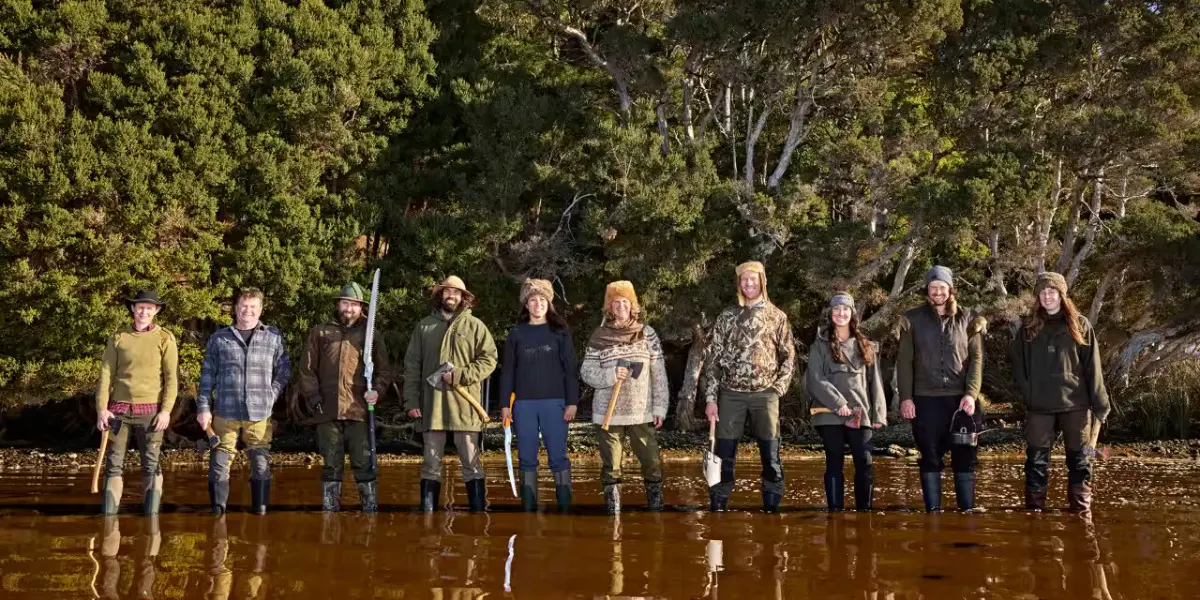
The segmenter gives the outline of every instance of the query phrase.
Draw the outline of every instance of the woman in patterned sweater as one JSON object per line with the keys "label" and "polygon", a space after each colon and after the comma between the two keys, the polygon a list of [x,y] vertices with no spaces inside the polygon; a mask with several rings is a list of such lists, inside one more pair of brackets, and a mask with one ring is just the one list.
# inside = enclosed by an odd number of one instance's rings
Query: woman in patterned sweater
{"label": "woman in patterned sweater", "polygon": [[[606,287],[604,321],[590,338],[580,370],[581,379],[595,390],[593,402],[593,421],[596,425],[602,461],[601,477],[608,513],[613,514],[620,512],[621,463],[623,454],[622,439],[628,433],[633,452],[639,460],[646,489],[648,510],[657,511],[663,508],[662,471],[655,430],[661,428],[668,409],[668,387],[661,343],[654,330],[641,322],[642,313],[632,283],[617,280]],[[608,430],[601,429],[611,400],[615,405]],[[619,380],[621,384],[618,397],[614,400],[611,393]],[[618,362],[635,366],[631,367],[618,366]]]}

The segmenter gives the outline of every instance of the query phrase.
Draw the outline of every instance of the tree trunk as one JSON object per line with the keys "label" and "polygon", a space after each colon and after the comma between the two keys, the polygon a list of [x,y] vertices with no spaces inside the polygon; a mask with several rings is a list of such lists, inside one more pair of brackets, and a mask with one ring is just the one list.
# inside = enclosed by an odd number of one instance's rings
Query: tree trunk
{"label": "tree trunk", "polygon": [[[743,178],[748,192],[752,192],[755,185],[755,147],[770,114],[769,105],[764,107],[756,122],[754,120],[752,103],[748,108],[747,115],[747,133],[745,155],[745,165],[743,169]],[[751,99],[753,99],[753,91],[751,91]]]}
{"label": "tree trunk", "polygon": [[806,135],[809,129],[808,120],[815,101],[814,92],[818,65],[822,62],[818,52],[818,57],[814,58],[806,85],[804,81],[797,82],[796,102],[791,115],[789,130],[778,161],[776,167],[768,179],[767,184],[768,189],[777,190],[789,166],[794,152]]}
{"label": "tree trunk", "polygon": [[1055,265],[1054,271],[1064,275],[1074,257],[1074,250],[1084,199],[1087,189],[1086,185],[1082,185],[1079,189],[1071,210],[1070,217],[1064,232],[1059,256]]}
{"label": "tree trunk", "polygon": [[895,274],[892,287],[888,297],[890,300],[898,298],[903,292],[905,288],[905,281],[917,254],[917,239],[913,238],[904,248],[902,257]]}
{"label": "tree trunk", "polygon": [[1106,272],[1098,286],[1093,298],[1091,306],[1088,313],[1088,320],[1094,326],[1097,324],[1100,313],[1103,307],[1105,297],[1112,285],[1120,280],[1124,278],[1125,268],[1119,269],[1113,268]]}
{"label": "tree trunk", "polygon": [[694,89],[693,77],[684,77],[683,83],[682,98],[682,109],[681,118],[684,130],[685,139],[690,143],[694,142],[696,138],[693,122],[693,116],[692,105]]}
{"label": "tree trunk", "polygon": [[1045,271],[1049,240],[1054,218],[1057,213],[1063,191],[1063,161],[1059,160],[1057,164],[1055,178],[1048,202],[1049,207],[1043,210],[1040,200],[1037,207],[1037,237],[1036,241],[1037,255],[1035,266],[1035,273],[1039,274]]}
{"label": "tree trunk", "polygon": [[1073,285],[1079,274],[1082,264],[1090,254],[1101,225],[1101,211],[1103,195],[1105,169],[1101,166],[1092,187],[1092,198],[1088,226],[1083,246],[1076,254],[1072,262],[1069,273],[1065,275],[1068,284]]}
{"label": "tree trunk", "polygon": [[660,154],[665,158],[670,152],[670,148],[668,127],[664,108],[665,104],[665,100],[659,102],[656,107],[656,115],[659,134],[661,137]]}
{"label": "tree trunk", "polygon": [[992,272],[991,285],[993,290],[1001,296],[1007,296],[1008,294],[1005,283],[1005,277],[1004,270],[1001,264],[1001,259],[999,246],[1000,234],[1000,228],[994,226],[989,236],[988,244],[991,255],[991,263]]}
{"label": "tree trunk", "polygon": [[676,426],[679,431],[693,431],[696,427],[696,420],[694,414],[695,401],[699,391],[706,343],[704,331],[697,323],[693,328],[693,338],[686,365],[682,385],[678,395],[678,400],[676,408]]}

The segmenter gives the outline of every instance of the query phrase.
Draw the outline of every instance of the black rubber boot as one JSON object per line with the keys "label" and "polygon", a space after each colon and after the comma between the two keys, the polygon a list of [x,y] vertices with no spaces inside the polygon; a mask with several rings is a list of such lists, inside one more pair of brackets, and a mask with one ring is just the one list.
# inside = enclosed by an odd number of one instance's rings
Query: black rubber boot
{"label": "black rubber boot", "polygon": [[486,480],[481,478],[470,481],[465,483],[468,500],[468,508],[470,512],[484,512],[486,509]]}
{"label": "black rubber boot", "polygon": [[827,503],[827,508],[829,512],[841,512],[844,510],[845,482],[844,475],[833,473],[826,473],[824,476],[824,486]]}
{"label": "black rubber boot", "polygon": [[663,510],[664,506],[663,485],[662,481],[656,482],[645,482],[647,501],[647,510],[653,512],[658,512]]}
{"label": "black rubber boot", "polygon": [[251,513],[258,515],[266,515],[269,500],[271,484],[271,479],[252,479],[250,482],[251,496]]}
{"label": "black rubber boot", "polygon": [[1085,515],[1090,515],[1092,499],[1090,458],[1082,452],[1067,452],[1066,457],[1068,469],[1068,495],[1069,505],[1072,511]]}
{"label": "black rubber boot", "polygon": [[776,492],[764,490],[761,492],[763,505],[762,512],[770,514],[777,513],[782,500],[782,495]]}
{"label": "black rubber boot", "polygon": [[963,511],[968,511],[974,509],[975,505],[975,475],[972,471],[971,473],[955,473],[954,476],[956,500],[958,508]]}
{"label": "black rubber boot", "polygon": [[219,516],[226,513],[227,509],[227,502],[229,494],[230,485],[228,480],[220,481],[209,480],[208,483],[210,498],[211,511],[214,516]]}
{"label": "black rubber boot", "polygon": [[378,508],[377,495],[377,481],[371,481],[369,482],[363,482],[355,483],[360,501],[360,506],[363,513],[376,513]]}
{"label": "black rubber boot", "polygon": [[569,510],[572,502],[572,491],[571,472],[569,468],[553,473],[555,488],[557,505],[559,510],[564,512]]}
{"label": "black rubber boot", "polygon": [[603,492],[607,514],[614,515],[621,513],[621,507],[620,484],[608,484],[603,486]]}
{"label": "black rubber boot", "polygon": [[922,472],[920,475],[925,508],[926,512],[937,512],[941,510],[941,472]]}
{"label": "black rubber boot", "polygon": [[869,470],[860,471],[856,468],[854,486],[855,506],[855,510],[859,512],[868,512],[873,510],[873,495],[874,481],[873,472]]}
{"label": "black rubber boot", "polygon": [[710,490],[710,512],[724,512],[728,510],[728,506],[729,498],[718,494]]}
{"label": "black rubber boot", "polygon": [[1027,457],[1025,465],[1025,505],[1028,510],[1044,510],[1047,498],[1047,490],[1049,482],[1049,465],[1051,449],[1047,448],[1039,448],[1027,447],[1026,452]]}
{"label": "black rubber boot", "polygon": [[163,475],[160,473],[153,475],[143,476],[143,502],[144,514],[148,516],[155,515],[159,513],[162,498],[163,488]]}
{"label": "black rubber boot", "polygon": [[441,482],[427,479],[421,479],[420,484],[420,502],[421,510],[426,513],[431,513],[436,511],[440,504],[440,494]]}
{"label": "black rubber boot", "polygon": [[537,470],[533,471],[520,471],[520,495],[522,510],[526,512],[536,512],[538,508],[538,487]]}
{"label": "black rubber boot", "polygon": [[338,481],[322,481],[322,507],[325,512],[337,512],[340,508],[342,482]]}

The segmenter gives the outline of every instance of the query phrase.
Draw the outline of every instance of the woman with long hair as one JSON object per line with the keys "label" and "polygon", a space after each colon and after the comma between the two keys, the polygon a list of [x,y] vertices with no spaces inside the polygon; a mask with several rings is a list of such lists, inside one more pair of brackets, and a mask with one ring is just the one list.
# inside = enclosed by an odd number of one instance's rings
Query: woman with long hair
{"label": "woman with long hair", "polygon": [[[570,466],[566,446],[569,422],[574,419],[579,396],[577,364],[570,331],[564,318],[555,311],[553,305],[553,287],[549,281],[540,279],[526,279],[520,290],[521,310],[517,324],[510,332],[506,341],[500,383],[501,401],[505,402],[515,393],[511,416],[517,437],[521,500],[524,511],[537,510],[537,482],[539,431],[547,451],[549,466],[554,479],[557,505],[561,511],[570,508],[572,492]],[[500,415],[506,420],[509,416],[509,406],[502,406]]]}
{"label": "woman with long hair", "polygon": [[1089,512],[1091,503],[1091,467],[1086,445],[1091,443],[1095,431],[1106,419],[1111,407],[1103,377],[1099,347],[1092,327],[1068,296],[1067,282],[1061,274],[1046,271],[1038,276],[1035,290],[1036,302],[1014,338],[1014,378],[1026,404],[1026,434],[1027,446],[1025,503],[1028,509],[1044,510],[1047,496],[1051,448],[1060,430],[1063,435],[1068,471],[1068,497],[1071,508],[1082,513]]}
{"label": "woman with long hair", "polygon": [[873,430],[883,427],[887,420],[885,395],[879,370],[877,346],[860,331],[860,318],[851,294],[840,292],[833,295],[829,303],[828,319],[819,330],[810,352],[806,375],[806,388],[815,405],[811,421],[823,440],[826,459],[824,485],[828,510],[833,513],[843,510],[845,486],[844,466],[845,446],[849,444],[855,467],[854,497],[856,511],[872,510],[873,488],[871,445]]}

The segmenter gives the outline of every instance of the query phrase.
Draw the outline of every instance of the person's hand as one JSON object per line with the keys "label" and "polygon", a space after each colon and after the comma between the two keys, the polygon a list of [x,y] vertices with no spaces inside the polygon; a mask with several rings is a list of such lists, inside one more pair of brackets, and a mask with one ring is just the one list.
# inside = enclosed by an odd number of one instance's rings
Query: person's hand
{"label": "person's hand", "polygon": [[915,403],[910,399],[904,399],[900,405],[900,410],[902,418],[909,420],[915,419],[916,413]]}
{"label": "person's hand", "polygon": [[565,408],[563,417],[565,422],[570,422],[574,420],[577,412],[577,405],[570,405]]}
{"label": "person's hand", "polygon": [[969,416],[973,416],[975,409],[975,400],[971,395],[966,395],[961,399],[959,407],[963,412]]}
{"label": "person's hand", "polygon": [[664,418],[659,416],[653,416],[653,424],[655,429],[661,429],[664,422]]}
{"label": "person's hand", "polygon": [[449,385],[453,383],[453,371],[448,371],[443,374],[441,378],[445,384]]}
{"label": "person's hand", "polygon": [[616,367],[616,381],[624,381],[629,377],[630,373],[629,369],[625,367]]}
{"label": "person's hand", "polygon": [[102,409],[97,416],[97,429],[101,431],[108,431],[111,427],[110,422],[114,417],[113,413],[106,409]]}
{"label": "person's hand", "polygon": [[153,421],[153,432],[160,432],[164,430],[169,426],[170,418],[170,413],[165,411],[159,411]]}
{"label": "person's hand", "polygon": [[852,416],[853,412],[848,406],[844,405],[836,411],[837,416],[843,417],[847,417]]}
{"label": "person's hand", "polygon": [[422,417],[420,408],[415,408],[408,411],[407,410],[407,414],[410,418],[415,419],[421,419]]}
{"label": "person's hand", "polygon": [[212,423],[212,416],[211,412],[199,412],[196,416],[197,423],[200,425],[201,429],[207,431]]}
{"label": "person's hand", "polygon": [[719,415],[718,406],[716,402],[706,404],[705,412],[708,422],[719,422]]}
{"label": "person's hand", "polygon": [[367,404],[372,406],[376,404],[378,399],[378,392],[374,390],[369,390],[364,395],[364,399]]}
{"label": "person's hand", "polygon": [[885,424],[876,422],[877,423],[873,423],[872,427],[875,429],[879,429],[883,428]]}
{"label": "person's hand", "polygon": [[502,421],[508,421],[512,410],[508,407],[501,407],[500,412],[500,416]]}

